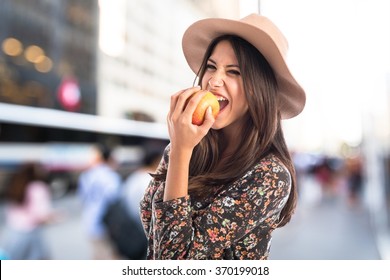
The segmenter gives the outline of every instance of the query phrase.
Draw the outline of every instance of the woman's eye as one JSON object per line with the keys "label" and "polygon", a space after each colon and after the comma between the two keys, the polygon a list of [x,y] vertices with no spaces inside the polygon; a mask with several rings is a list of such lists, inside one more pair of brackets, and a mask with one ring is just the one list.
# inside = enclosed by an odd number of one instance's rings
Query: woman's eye
{"label": "woman's eye", "polygon": [[207,64],[206,67],[206,69],[210,69],[214,70],[217,68],[215,66],[211,64]]}
{"label": "woman's eye", "polygon": [[234,75],[240,75],[240,72],[236,70],[229,70],[228,72]]}

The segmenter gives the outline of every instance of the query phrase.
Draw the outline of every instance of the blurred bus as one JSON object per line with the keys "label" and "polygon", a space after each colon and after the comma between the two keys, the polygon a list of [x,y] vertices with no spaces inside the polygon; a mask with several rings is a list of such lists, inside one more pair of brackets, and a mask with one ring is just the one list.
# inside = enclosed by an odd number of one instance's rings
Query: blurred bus
{"label": "blurred bus", "polygon": [[124,178],[139,166],[144,152],[144,144],[149,141],[161,146],[168,144],[168,132],[164,124],[121,119],[112,119],[99,116],[70,112],[51,109],[0,103],[0,195],[3,189],[8,177],[16,167],[24,162],[33,161],[40,163],[48,172],[50,184],[52,188],[54,197],[59,197],[76,188],[78,174],[87,167],[93,157],[92,149],[95,144],[102,143],[116,147],[113,154],[118,166],[118,171]]}

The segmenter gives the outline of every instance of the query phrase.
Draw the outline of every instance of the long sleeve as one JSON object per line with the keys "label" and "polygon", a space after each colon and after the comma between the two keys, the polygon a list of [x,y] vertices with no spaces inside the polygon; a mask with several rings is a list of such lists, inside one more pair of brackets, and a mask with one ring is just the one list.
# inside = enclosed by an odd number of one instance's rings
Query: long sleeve
{"label": "long sleeve", "polygon": [[[148,186],[145,190],[144,195],[140,203],[140,207],[141,211],[140,215],[144,230],[148,238],[150,234],[151,230],[150,229],[151,225],[152,213],[152,200],[156,193],[158,189],[161,191],[161,187],[159,188],[161,182],[158,182],[153,179],[152,178]],[[162,173],[167,170],[167,165],[169,156],[170,146],[168,145],[165,149],[161,160],[157,168],[156,173]]]}
{"label": "long sleeve", "polygon": [[150,186],[149,209],[151,214],[148,219],[149,225],[149,239],[154,239],[150,242],[149,251],[149,257],[155,259],[222,259],[228,250],[235,258],[258,259],[265,255],[268,249],[269,233],[276,227],[280,212],[288,199],[291,185],[291,178],[289,172],[276,157],[270,156],[262,161],[233,184],[223,188],[206,207],[198,207],[202,202],[192,201],[190,195],[164,202],[160,198],[163,188],[163,182],[152,182]]}

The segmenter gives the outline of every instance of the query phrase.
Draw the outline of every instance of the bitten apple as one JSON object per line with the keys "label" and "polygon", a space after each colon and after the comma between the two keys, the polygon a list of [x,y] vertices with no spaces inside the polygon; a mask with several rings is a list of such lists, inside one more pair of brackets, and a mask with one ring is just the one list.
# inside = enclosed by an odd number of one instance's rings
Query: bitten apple
{"label": "bitten apple", "polygon": [[215,96],[210,92],[206,92],[206,93],[202,98],[198,104],[193,114],[192,119],[192,123],[199,126],[203,124],[205,116],[206,111],[209,106],[211,106],[212,110],[212,115],[216,118],[219,112],[220,108],[219,103],[216,96]]}

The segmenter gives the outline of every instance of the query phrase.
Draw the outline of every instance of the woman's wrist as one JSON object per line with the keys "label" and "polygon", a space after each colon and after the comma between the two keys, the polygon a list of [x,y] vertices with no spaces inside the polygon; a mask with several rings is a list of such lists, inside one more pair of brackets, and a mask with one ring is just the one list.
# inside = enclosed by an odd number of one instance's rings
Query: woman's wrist
{"label": "woman's wrist", "polygon": [[171,146],[170,150],[170,154],[169,156],[170,162],[175,162],[177,161],[181,163],[182,164],[188,164],[188,166],[192,155],[193,149],[189,148],[185,148],[182,146],[174,147],[176,146]]}
{"label": "woman's wrist", "polygon": [[169,158],[169,162],[168,166],[167,177],[164,193],[164,201],[166,201],[181,197],[188,195],[188,187],[189,169],[189,165],[192,154],[192,150],[189,150],[181,148],[176,149],[173,147],[171,147]]}

